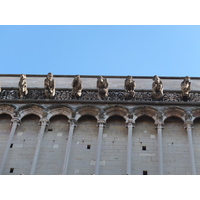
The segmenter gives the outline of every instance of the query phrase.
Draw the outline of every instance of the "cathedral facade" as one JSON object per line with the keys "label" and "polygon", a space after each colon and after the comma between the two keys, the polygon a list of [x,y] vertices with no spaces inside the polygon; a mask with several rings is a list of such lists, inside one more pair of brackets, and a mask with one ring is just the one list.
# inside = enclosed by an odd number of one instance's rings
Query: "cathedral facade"
{"label": "cathedral facade", "polygon": [[0,74],[0,175],[7,175],[92,175],[196,175],[200,173],[200,77],[161,77],[157,76],[149,77],[125,76],[75,76],[55,75],[49,73],[45,75],[18,75]]}

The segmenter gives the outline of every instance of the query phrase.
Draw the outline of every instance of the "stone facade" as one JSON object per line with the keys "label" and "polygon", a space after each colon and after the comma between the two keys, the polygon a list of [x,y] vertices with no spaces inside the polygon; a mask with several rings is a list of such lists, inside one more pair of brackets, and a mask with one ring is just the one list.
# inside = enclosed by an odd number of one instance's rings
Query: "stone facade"
{"label": "stone facade", "polygon": [[159,77],[164,87],[163,96],[157,100],[152,97],[152,77],[132,77],[135,83],[133,98],[127,98],[127,92],[124,87],[124,83],[127,77],[104,76],[108,82],[109,88],[107,98],[101,100],[98,96],[97,80],[98,76],[81,76],[82,88],[81,96],[73,99],[72,90],[72,84],[74,76],[54,76],[55,86],[55,96],[49,98],[45,97],[44,82],[46,75],[26,75],[26,80],[29,92],[20,98],[18,84],[20,75],[0,75],[1,89],[0,101],[0,174],[10,175],[27,174],[52,174],[84,175],[88,174],[123,175],[155,175],[159,174],[172,175],[200,174],[200,158],[199,154],[200,148],[200,108],[200,78],[191,77],[190,95],[186,99],[182,98],[182,92],[181,83],[185,77]]}

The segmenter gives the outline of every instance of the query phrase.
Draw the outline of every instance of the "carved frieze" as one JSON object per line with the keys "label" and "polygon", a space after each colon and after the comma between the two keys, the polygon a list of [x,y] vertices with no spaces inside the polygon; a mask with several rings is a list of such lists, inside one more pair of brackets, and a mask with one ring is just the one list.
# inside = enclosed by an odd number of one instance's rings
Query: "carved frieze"
{"label": "carved frieze", "polygon": [[[156,100],[152,97],[152,92],[146,91],[135,91],[135,95],[132,99],[128,100],[123,90],[110,90],[108,95],[106,101],[124,101],[130,102],[132,101],[151,102]],[[158,101],[162,102],[185,102],[182,98],[182,93],[180,92],[166,92],[163,94],[163,98]],[[98,101],[99,99],[97,90],[83,90],[80,98],[75,100],[93,101]],[[29,99],[36,99],[41,100],[46,98],[44,90],[40,89],[29,89],[29,91],[27,95],[23,97],[24,100]],[[1,93],[0,94],[0,99],[2,99],[7,100],[5,99],[15,100],[19,99],[18,90],[16,89],[3,89]],[[55,93],[54,100],[74,100],[72,96],[72,90],[68,89],[64,90],[56,90]],[[190,94],[190,98],[187,102],[200,102],[200,93],[195,92],[191,92]]]}

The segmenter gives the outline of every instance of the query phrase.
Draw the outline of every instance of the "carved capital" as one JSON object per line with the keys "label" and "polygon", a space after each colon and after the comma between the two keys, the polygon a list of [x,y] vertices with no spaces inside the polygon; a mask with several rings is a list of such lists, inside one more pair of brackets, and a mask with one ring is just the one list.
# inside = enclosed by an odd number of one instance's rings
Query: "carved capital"
{"label": "carved capital", "polygon": [[104,119],[102,119],[98,120],[97,124],[98,122],[98,127],[103,127],[104,128],[105,127],[105,123],[106,123]]}
{"label": "carved capital", "polygon": [[133,119],[130,118],[126,120],[126,127],[129,128],[134,128],[135,127],[135,123],[134,123]]}
{"label": "carved capital", "polygon": [[13,117],[11,120],[11,125],[14,125],[15,124],[19,126],[21,121],[18,117]]}
{"label": "carved capital", "polygon": [[161,120],[156,120],[155,123],[156,126],[157,124],[156,128],[159,129],[163,129],[164,127],[164,122]]}
{"label": "carved capital", "polygon": [[39,125],[42,126],[48,126],[49,124],[49,120],[46,118],[42,118],[41,120],[40,118]]}
{"label": "carved capital", "polygon": [[187,120],[186,122],[185,120],[184,127],[185,129],[189,129],[193,128],[193,121],[189,120]]}
{"label": "carved capital", "polygon": [[77,127],[77,121],[74,119],[69,119],[68,122],[70,127],[73,127],[71,126],[76,127]]}

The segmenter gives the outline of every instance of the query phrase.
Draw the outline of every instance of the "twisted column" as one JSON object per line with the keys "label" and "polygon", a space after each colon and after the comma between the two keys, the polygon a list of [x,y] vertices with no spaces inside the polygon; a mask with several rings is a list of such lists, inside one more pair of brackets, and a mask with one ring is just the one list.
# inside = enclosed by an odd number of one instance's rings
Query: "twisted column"
{"label": "twisted column", "polygon": [[68,138],[66,149],[65,154],[64,162],[63,166],[62,175],[66,175],[67,173],[68,164],[69,160],[70,151],[71,149],[72,139],[74,131],[74,127],[78,126],[77,125],[77,123],[75,119],[70,119],[69,122],[69,126],[70,126]]}
{"label": "twisted column", "polygon": [[98,133],[98,138],[97,151],[96,160],[95,171],[95,175],[99,175],[100,158],[101,156],[102,140],[103,133],[103,129],[105,126],[105,121],[103,120],[99,120],[98,123],[99,130]]}
{"label": "twisted column", "polygon": [[11,119],[11,123],[12,125],[11,129],[7,143],[4,153],[3,158],[1,162],[0,171],[0,176],[3,172],[3,171],[8,155],[10,147],[11,144],[15,133],[17,127],[20,123],[20,121],[18,117],[15,117]]}
{"label": "twisted column", "polygon": [[189,120],[185,122],[185,129],[187,130],[188,138],[189,145],[190,159],[192,171],[193,176],[194,175],[196,175],[196,168],[195,164],[194,151],[193,143],[192,132],[192,126],[193,122]]}
{"label": "twisted column", "polygon": [[35,152],[32,162],[31,171],[30,170],[30,175],[34,175],[35,173],[35,171],[38,159],[41,146],[41,142],[42,143],[45,130],[46,127],[49,123],[48,119],[44,118],[42,119],[40,119],[40,123],[41,127],[39,132],[38,135],[38,141]]}

